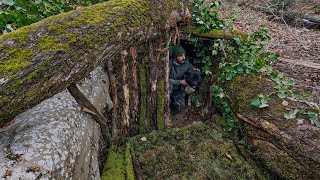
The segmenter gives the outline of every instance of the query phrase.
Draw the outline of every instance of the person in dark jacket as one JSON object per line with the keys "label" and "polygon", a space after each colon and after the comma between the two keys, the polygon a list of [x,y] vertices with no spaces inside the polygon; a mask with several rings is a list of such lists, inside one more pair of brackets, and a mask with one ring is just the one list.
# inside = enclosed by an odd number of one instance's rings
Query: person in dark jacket
{"label": "person in dark jacket", "polygon": [[186,53],[182,46],[178,45],[179,46],[174,46],[172,49],[172,57],[170,60],[170,73],[169,77],[170,83],[170,96],[171,106],[173,110],[179,110],[180,108],[185,106],[184,90],[186,85],[188,85],[184,77],[187,72],[197,69],[186,59],[185,55]]}

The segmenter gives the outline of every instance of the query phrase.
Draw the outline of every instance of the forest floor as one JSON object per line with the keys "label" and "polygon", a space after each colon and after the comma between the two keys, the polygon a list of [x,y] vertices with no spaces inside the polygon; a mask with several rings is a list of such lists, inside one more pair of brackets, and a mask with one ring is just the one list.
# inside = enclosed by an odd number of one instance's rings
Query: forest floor
{"label": "forest floor", "polygon": [[[287,76],[296,79],[298,86],[305,86],[308,90],[312,91],[312,100],[319,104],[320,102],[320,29],[309,29],[301,26],[289,24],[281,17],[272,15],[268,15],[252,8],[255,5],[267,7],[273,6],[271,0],[252,0],[250,1],[245,1],[236,3],[234,2],[224,2],[222,5],[222,12],[223,16],[231,14],[232,8],[236,6],[238,21],[235,23],[233,28],[249,33],[256,31],[261,28],[267,28],[269,33],[271,36],[271,40],[265,43],[266,51],[274,52],[280,55],[279,61],[272,66]],[[315,18],[320,18],[320,2],[313,0],[301,1],[303,0],[291,0],[292,4],[288,6],[289,10],[302,12],[302,13]]]}

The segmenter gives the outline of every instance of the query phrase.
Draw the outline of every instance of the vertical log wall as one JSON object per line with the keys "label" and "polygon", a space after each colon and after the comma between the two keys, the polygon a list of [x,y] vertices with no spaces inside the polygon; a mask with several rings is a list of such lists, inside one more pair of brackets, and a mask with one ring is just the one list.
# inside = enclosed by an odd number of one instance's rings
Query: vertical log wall
{"label": "vertical log wall", "polygon": [[112,112],[112,136],[114,137],[135,135],[139,133],[146,133],[156,129],[162,129],[167,125],[170,120],[169,109],[169,92],[166,87],[169,83],[165,80],[168,78],[168,59],[168,48],[170,41],[167,36],[158,35],[160,36],[142,44],[137,45],[128,49],[124,49],[121,53],[107,63],[109,73],[111,82],[111,94],[114,105]]}

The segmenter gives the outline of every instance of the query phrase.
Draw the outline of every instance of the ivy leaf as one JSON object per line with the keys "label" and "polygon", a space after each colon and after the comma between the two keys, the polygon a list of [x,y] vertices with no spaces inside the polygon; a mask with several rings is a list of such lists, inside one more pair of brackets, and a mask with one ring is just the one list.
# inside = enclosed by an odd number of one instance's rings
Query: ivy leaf
{"label": "ivy leaf", "polygon": [[12,0],[2,0],[2,2],[3,4],[11,6],[14,5],[14,1]]}
{"label": "ivy leaf", "polygon": [[288,81],[288,85],[292,85],[291,86],[295,84],[297,82],[293,79],[289,79]]}
{"label": "ivy leaf", "polygon": [[251,103],[252,106],[259,107],[261,103],[259,99],[260,98],[256,98],[252,100]]}
{"label": "ivy leaf", "polygon": [[278,97],[282,99],[286,98],[287,96],[285,92],[286,91],[279,91],[277,94]]}
{"label": "ivy leaf", "polygon": [[308,114],[309,119],[311,123],[312,124],[317,125],[315,126],[320,127],[320,122],[318,118],[319,112],[318,114],[317,110],[308,110],[306,114]]}
{"label": "ivy leaf", "polygon": [[263,104],[262,104],[258,107],[261,108],[268,107],[269,105],[265,103]]}
{"label": "ivy leaf", "polygon": [[264,96],[260,99],[261,105],[259,105],[259,108],[262,108],[270,106],[266,103],[268,103],[270,99],[268,96]]}
{"label": "ivy leaf", "polygon": [[225,98],[225,94],[222,92],[220,92],[217,96],[222,99],[224,96]]}
{"label": "ivy leaf", "polygon": [[219,53],[215,50],[212,50],[212,55],[217,55]]}
{"label": "ivy leaf", "polygon": [[296,118],[296,115],[298,111],[297,109],[291,109],[291,110],[284,112],[284,117],[287,119],[291,119]]}

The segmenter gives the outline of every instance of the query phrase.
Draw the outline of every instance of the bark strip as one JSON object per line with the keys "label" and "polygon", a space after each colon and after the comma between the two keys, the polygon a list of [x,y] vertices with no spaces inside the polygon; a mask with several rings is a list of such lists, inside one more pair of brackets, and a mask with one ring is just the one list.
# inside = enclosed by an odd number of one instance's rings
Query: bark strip
{"label": "bark strip", "polygon": [[167,41],[165,55],[164,73],[165,85],[165,95],[164,93],[165,106],[164,113],[165,111],[164,117],[165,125],[166,127],[170,127],[172,126],[172,122],[170,116],[170,86],[169,81],[170,63],[170,59],[169,55],[170,55],[169,49],[169,45],[171,41],[171,37],[172,35],[170,34],[168,39]]}
{"label": "bark strip", "polygon": [[160,54],[161,53],[157,50],[161,48],[162,40],[162,39],[158,40],[154,40],[150,42],[149,47],[149,57],[150,59],[149,64],[150,82],[151,86],[150,97],[150,111],[151,115],[150,124],[151,130],[152,130],[156,129],[157,115],[157,91],[156,93],[157,87],[158,73],[159,67],[158,69]]}
{"label": "bark strip", "polygon": [[84,112],[86,112],[91,115],[94,120],[100,125],[101,132],[104,139],[107,143],[108,145],[110,142],[110,134],[109,129],[107,125],[107,119],[103,115],[88,99],[84,94],[80,91],[75,83],[73,83],[67,88],[70,93],[75,99],[78,104],[84,109]]}
{"label": "bark strip", "polygon": [[130,121],[129,123],[130,117],[129,113],[130,105],[130,97],[127,79],[127,63],[126,59],[128,54],[129,53],[125,50],[121,52],[122,71],[122,85],[123,95],[124,101],[123,99],[122,115],[121,113],[122,119],[122,124],[124,135],[128,135],[130,126]]}
{"label": "bark strip", "polygon": [[111,125],[111,129],[112,138],[116,138],[118,135],[117,121],[118,117],[118,110],[119,106],[118,97],[118,91],[117,93],[118,84],[119,84],[115,74],[113,74],[113,70],[114,68],[112,62],[112,60],[108,60],[106,64],[110,80],[111,87],[110,85],[111,91],[111,97],[113,104],[112,114]]}
{"label": "bark strip", "polygon": [[130,132],[134,135],[138,133],[138,122],[139,104],[139,92],[138,79],[137,74],[138,76],[137,69],[137,47],[132,47],[130,48],[130,52],[132,59],[132,69],[133,87],[133,106],[131,114],[132,118],[132,125],[133,123],[132,132]]}

